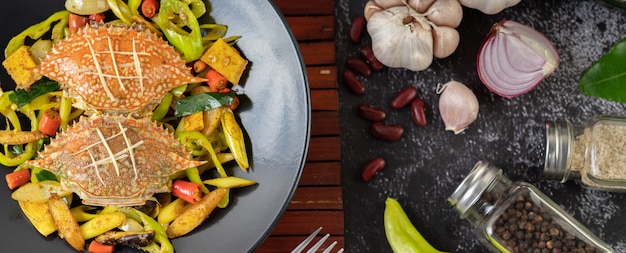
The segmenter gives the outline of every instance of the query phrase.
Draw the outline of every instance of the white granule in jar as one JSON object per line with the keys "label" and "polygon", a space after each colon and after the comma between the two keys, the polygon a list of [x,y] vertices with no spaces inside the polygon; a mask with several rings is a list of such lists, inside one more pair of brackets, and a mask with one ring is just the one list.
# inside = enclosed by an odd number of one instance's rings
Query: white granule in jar
{"label": "white granule in jar", "polygon": [[622,189],[626,184],[626,126],[602,124],[597,124],[591,129],[585,129],[584,133],[576,137],[572,153],[570,164],[570,170],[579,172],[583,182],[591,186],[616,187],[620,184]]}

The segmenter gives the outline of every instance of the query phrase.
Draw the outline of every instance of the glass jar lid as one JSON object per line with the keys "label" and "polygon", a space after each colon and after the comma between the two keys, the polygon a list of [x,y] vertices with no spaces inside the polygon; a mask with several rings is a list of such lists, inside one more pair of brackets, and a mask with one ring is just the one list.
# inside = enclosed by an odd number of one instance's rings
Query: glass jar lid
{"label": "glass jar lid", "polygon": [[452,195],[448,198],[448,202],[455,208],[462,218],[466,218],[469,214],[468,212],[481,196],[490,186],[495,179],[501,174],[501,170],[489,165],[489,162],[478,161],[468,175],[457,188]]}
{"label": "glass jar lid", "polygon": [[545,161],[543,173],[543,176],[549,179],[566,180],[567,176],[567,165],[571,150],[570,140],[572,128],[571,122],[564,120],[559,120],[555,121],[546,121],[546,146]]}

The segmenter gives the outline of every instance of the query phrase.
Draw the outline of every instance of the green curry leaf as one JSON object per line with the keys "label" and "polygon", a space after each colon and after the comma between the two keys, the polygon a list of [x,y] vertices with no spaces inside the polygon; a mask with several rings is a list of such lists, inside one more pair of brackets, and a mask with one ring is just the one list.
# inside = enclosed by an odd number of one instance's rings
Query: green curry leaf
{"label": "green curry leaf", "polygon": [[626,59],[626,37],[613,46],[608,52],[586,70],[579,81],[579,88],[581,92],[587,95],[606,99],[622,103],[626,102],[626,64],[623,63]]}
{"label": "green curry leaf", "polygon": [[29,91],[22,89],[18,89],[13,93],[9,94],[9,100],[13,103],[17,104],[19,108],[28,103],[39,96],[43,95],[49,92],[57,90],[60,88],[59,84],[55,81],[45,78],[38,81],[31,86]]}
{"label": "green curry leaf", "polygon": [[193,113],[216,108],[223,106],[227,106],[232,104],[235,96],[235,92],[231,92],[223,93],[211,92],[201,93],[180,99],[176,100],[174,104],[175,116],[180,117],[188,115]]}

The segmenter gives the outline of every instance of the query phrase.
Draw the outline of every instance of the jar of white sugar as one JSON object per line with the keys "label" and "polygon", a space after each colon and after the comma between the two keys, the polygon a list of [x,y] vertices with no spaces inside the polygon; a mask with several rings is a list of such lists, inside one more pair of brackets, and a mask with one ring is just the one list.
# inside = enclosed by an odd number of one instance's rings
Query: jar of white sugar
{"label": "jar of white sugar", "polygon": [[626,191],[626,116],[600,115],[579,124],[575,124],[568,120],[546,121],[546,154],[543,175],[548,178],[560,180],[564,182],[571,179],[579,181],[583,186],[597,190],[620,191]]}

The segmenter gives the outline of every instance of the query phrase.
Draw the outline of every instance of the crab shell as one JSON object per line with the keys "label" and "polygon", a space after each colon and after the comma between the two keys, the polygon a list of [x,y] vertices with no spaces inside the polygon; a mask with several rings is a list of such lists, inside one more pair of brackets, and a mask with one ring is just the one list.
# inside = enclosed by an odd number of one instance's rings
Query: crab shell
{"label": "crab shell", "polygon": [[178,53],[165,41],[149,31],[137,31],[133,27],[124,25],[85,26],[85,27],[61,41],[48,53],[46,58],[41,60],[41,65],[33,69],[34,72],[48,77],[59,82],[64,91],[66,96],[74,98],[74,106],[91,114],[96,111],[115,114],[127,114],[132,113],[138,116],[149,115],[167,92],[173,88],[186,84],[204,81],[204,79],[193,76],[190,69],[180,57]]}
{"label": "crab shell", "polygon": [[170,175],[190,167],[202,165],[205,161],[194,161],[189,159],[190,155],[171,134],[146,118],[136,119],[131,117],[110,115],[92,115],[88,117],[83,117],[71,127],[61,133],[46,146],[45,150],[40,152],[37,159],[28,161],[28,165],[40,167],[60,176],[60,180],[64,189],[76,193],[83,200],[83,204],[102,206],[108,205],[127,206],[141,205],[155,193],[169,191]]}

